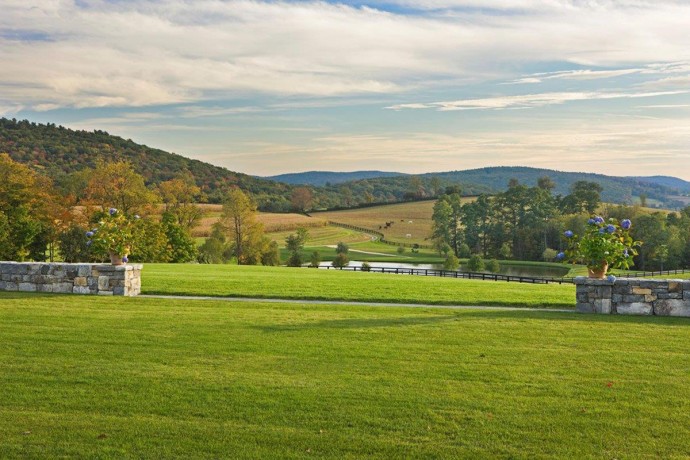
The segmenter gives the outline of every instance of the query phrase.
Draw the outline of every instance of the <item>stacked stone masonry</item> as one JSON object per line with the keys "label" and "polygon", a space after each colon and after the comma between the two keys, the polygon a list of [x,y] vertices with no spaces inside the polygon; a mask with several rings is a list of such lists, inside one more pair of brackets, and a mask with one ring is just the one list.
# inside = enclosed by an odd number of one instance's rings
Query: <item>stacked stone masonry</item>
{"label": "stacked stone masonry", "polygon": [[82,294],[130,296],[137,296],[141,290],[141,264],[135,264],[118,266],[98,264],[36,263],[0,262],[0,291],[15,291]]}
{"label": "stacked stone masonry", "polygon": [[630,278],[618,278],[613,281],[592,279],[583,277],[575,278],[577,302],[577,311],[585,313],[643,315],[672,316],[690,317],[690,280],[661,279],[657,280]]}

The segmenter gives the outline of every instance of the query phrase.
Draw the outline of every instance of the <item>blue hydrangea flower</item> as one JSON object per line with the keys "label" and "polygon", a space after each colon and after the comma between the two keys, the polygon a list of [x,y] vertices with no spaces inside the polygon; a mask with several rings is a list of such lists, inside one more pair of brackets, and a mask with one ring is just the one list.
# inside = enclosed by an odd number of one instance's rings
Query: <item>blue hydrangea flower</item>
{"label": "blue hydrangea flower", "polygon": [[621,227],[626,230],[630,229],[631,225],[631,221],[629,219],[625,219],[621,221]]}
{"label": "blue hydrangea flower", "polygon": [[117,213],[117,209],[115,208],[110,208],[109,211],[109,213],[111,216]]}
{"label": "blue hydrangea flower", "polygon": [[568,238],[572,238],[574,235],[574,233],[570,230],[568,230],[564,232],[564,235]]}
{"label": "blue hydrangea flower", "polygon": [[613,275],[608,275],[607,280],[612,283],[616,281],[616,277]]}
{"label": "blue hydrangea flower", "polygon": [[560,252],[556,255],[556,259],[558,260],[562,260],[566,257],[565,256],[564,252]]}
{"label": "blue hydrangea flower", "polygon": [[595,220],[592,218],[590,218],[587,223],[590,225],[592,225],[596,224]]}
{"label": "blue hydrangea flower", "polygon": [[128,257],[126,256],[125,255],[122,259],[123,262],[126,263],[128,262]]}
{"label": "blue hydrangea flower", "polygon": [[606,228],[606,231],[609,233],[614,233],[616,231],[616,227],[613,225],[609,224]]}
{"label": "blue hydrangea flower", "polygon": [[600,216],[596,216],[594,219],[595,223],[598,224],[604,223],[604,219]]}
{"label": "blue hydrangea flower", "polygon": [[606,231],[607,230],[606,227],[601,227],[599,230],[600,235],[601,234],[604,234]]}
{"label": "blue hydrangea flower", "polygon": [[94,233],[93,231],[87,231],[86,234],[87,237],[89,238],[93,237]]}

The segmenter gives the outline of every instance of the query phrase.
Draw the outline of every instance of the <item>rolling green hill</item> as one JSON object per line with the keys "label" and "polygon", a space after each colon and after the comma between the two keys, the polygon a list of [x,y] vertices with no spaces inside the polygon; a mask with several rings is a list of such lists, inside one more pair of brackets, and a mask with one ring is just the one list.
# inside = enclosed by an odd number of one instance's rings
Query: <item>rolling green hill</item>
{"label": "rolling green hill", "polygon": [[[432,181],[443,186],[457,184],[461,186],[464,195],[472,195],[480,193],[494,193],[506,190],[508,183],[511,179],[517,179],[522,185],[535,186],[539,178],[549,176],[556,184],[554,194],[568,195],[571,186],[578,181],[596,182],[603,187],[602,200],[619,204],[634,204],[639,202],[640,196],[644,195],[660,207],[673,209],[685,206],[676,196],[687,192],[690,188],[690,183],[674,177],[620,177],[581,172],[576,173],[526,167],[488,167],[479,169],[421,174],[417,176],[408,176],[366,179],[367,185],[373,189],[409,186],[411,177],[416,177],[428,195],[433,195]],[[346,182],[340,185],[355,189],[361,185],[362,181]]]}
{"label": "rolling green hill", "polygon": [[143,175],[148,185],[155,185],[171,178],[185,170],[190,171],[210,202],[219,202],[222,190],[231,186],[237,186],[252,193],[263,208],[281,210],[288,207],[292,186],[232,171],[203,162],[142,145],[98,130],[92,132],[68,129],[54,124],[44,124],[0,118],[0,152],[9,154],[13,160],[30,165],[35,169],[48,175],[59,185],[71,174],[87,168],[93,168],[98,160],[115,161],[126,160],[131,162],[139,174]]}

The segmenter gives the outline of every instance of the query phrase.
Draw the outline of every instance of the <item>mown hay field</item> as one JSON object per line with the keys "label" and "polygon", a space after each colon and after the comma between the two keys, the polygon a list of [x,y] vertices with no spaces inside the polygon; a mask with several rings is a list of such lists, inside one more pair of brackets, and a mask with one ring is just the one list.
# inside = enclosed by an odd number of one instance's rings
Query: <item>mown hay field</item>
{"label": "mown hay field", "polygon": [[[435,200],[424,201],[377,206],[366,208],[312,213],[313,217],[365,228],[382,232],[387,240],[411,244],[430,244],[429,238],[432,231],[432,217]],[[475,198],[465,198],[464,201],[469,202]],[[386,222],[391,222],[390,226],[386,229]]]}
{"label": "mown hay field", "polygon": [[[257,214],[258,221],[262,222],[267,233],[280,232],[291,232],[301,227],[310,228],[316,228],[326,226],[326,221],[319,218],[312,218],[301,214],[293,213],[266,213],[262,212]],[[217,222],[221,215],[222,209],[222,205],[200,205],[204,211],[204,215],[198,224],[192,231],[192,236],[197,237],[209,237],[213,225]]]}

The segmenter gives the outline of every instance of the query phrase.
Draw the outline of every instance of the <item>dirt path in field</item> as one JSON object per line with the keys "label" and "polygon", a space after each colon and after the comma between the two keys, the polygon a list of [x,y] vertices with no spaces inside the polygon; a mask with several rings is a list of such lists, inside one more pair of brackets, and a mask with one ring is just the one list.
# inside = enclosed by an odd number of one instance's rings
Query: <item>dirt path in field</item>
{"label": "dirt path in field", "polygon": [[154,295],[142,294],[136,297],[147,298],[190,300],[209,300],[218,301],[241,302],[277,303],[288,304],[313,304],[328,305],[390,307],[413,308],[431,308],[465,310],[486,310],[509,311],[528,311],[577,313],[575,309],[530,308],[526,307],[490,306],[443,305],[427,304],[392,303],[330,300],[316,300],[294,299],[270,298],[228,297],[194,296]]}

